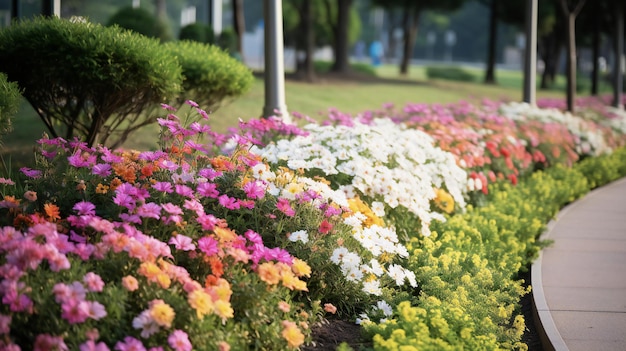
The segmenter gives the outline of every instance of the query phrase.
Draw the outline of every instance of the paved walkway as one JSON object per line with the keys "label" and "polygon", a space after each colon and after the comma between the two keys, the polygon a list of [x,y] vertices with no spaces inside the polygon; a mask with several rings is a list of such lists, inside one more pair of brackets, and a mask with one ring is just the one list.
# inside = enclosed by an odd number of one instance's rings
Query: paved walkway
{"label": "paved walkway", "polygon": [[553,244],[543,250],[539,258],[534,264],[531,271],[534,301],[539,322],[538,329],[545,331],[543,343],[545,350],[570,351],[626,351],[626,179],[622,179],[591,192],[583,198],[564,208],[550,224],[543,238],[555,240]]}

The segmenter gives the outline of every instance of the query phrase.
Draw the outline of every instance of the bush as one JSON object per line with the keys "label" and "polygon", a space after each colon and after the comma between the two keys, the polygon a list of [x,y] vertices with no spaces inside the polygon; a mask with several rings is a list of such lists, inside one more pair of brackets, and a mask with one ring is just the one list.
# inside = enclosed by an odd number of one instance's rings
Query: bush
{"label": "bush", "polygon": [[218,46],[229,53],[229,54],[234,56],[238,54],[237,45],[237,35],[234,30],[229,28],[222,31],[219,36],[217,40]]}
{"label": "bush", "polygon": [[191,41],[178,41],[164,44],[171,53],[177,57],[182,66],[183,78],[183,97],[197,102],[202,108],[214,110],[225,100],[239,96],[246,92],[252,85],[254,78],[250,70],[237,60],[229,56],[226,52],[215,46]]}
{"label": "bush", "polygon": [[179,40],[188,40],[195,41],[208,44],[215,44],[215,35],[211,26],[198,23],[194,23],[188,25],[181,28],[179,35]]}
{"label": "bush", "polygon": [[441,79],[459,81],[470,82],[476,80],[473,74],[459,67],[453,66],[429,66],[425,68],[428,79]]}
{"label": "bush", "polygon": [[0,136],[1,136],[11,131],[11,118],[17,113],[21,99],[20,91],[16,83],[7,81],[7,76],[0,72]]}
{"label": "bush", "polygon": [[62,136],[68,139],[78,136],[91,146],[98,142],[115,147],[125,140],[129,134],[140,127],[154,122],[154,117],[142,115],[142,110],[155,104],[171,101],[179,91],[182,79],[181,69],[176,60],[158,41],[118,27],[107,27],[91,23],[77,23],[62,19],[41,17],[31,20],[23,21],[0,31],[0,70],[6,72],[10,80],[17,82],[24,91],[24,96],[34,108],[49,130],[53,137]]}
{"label": "bush", "polygon": [[123,28],[131,30],[149,37],[160,39],[162,41],[168,41],[173,39],[173,36],[167,23],[153,15],[145,9],[141,8],[126,7],[121,9],[110,18],[107,24],[107,26],[117,25]]}

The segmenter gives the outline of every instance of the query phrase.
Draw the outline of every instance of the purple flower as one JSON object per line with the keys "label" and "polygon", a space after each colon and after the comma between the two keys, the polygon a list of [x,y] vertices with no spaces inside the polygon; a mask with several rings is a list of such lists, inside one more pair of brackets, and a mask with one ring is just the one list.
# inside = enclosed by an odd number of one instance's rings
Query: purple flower
{"label": "purple flower", "polygon": [[92,169],[92,174],[97,175],[102,177],[106,177],[110,175],[111,173],[111,166],[112,165],[104,163],[106,164],[96,164]]}
{"label": "purple flower", "polygon": [[140,206],[137,210],[136,214],[141,217],[158,219],[160,218],[161,206],[155,203],[151,202],[150,203],[146,203]]}
{"label": "purple flower", "polygon": [[113,201],[116,205],[127,208],[128,210],[132,211],[135,207],[136,206],[135,201],[131,196],[127,194],[119,191],[113,199]]}
{"label": "purple flower", "polygon": [[200,224],[201,224],[203,230],[212,230],[219,221],[216,217],[210,214],[198,214],[198,216],[195,220]]}
{"label": "purple flower", "polygon": [[77,203],[73,206],[73,210],[77,211],[78,215],[84,216],[83,215],[91,216],[95,215],[95,206],[92,202],[82,201]]}
{"label": "purple flower", "polygon": [[171,193],[173,192],[172,185],[171,183],[165,182],[158,182],[152,185],[155,190],[167,193]]}
{"label": "purple flower", "polygon": [[204,168],[198,172],[199,175],[206,178],[210,180],[214,180],[217,176],[218,177],[222,175],[222,173],[213,169],[209,168]]}

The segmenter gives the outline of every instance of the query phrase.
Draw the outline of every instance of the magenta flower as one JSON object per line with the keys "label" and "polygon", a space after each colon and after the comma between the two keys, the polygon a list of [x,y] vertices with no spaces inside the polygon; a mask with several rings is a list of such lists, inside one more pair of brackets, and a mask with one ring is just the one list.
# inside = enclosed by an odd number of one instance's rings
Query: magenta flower
{"label": "magenta flower", "polygon": [[199,215],[203,214],[204,212],[204,208],[200,202],[195,199],[191,199],[193,200],[185,200],[185,201],[183,205],[184,208],[194,212]]}
{"label": "magenta flower", "polygon": [[161,107],[166,110],[168,111],[172,111],[175,112],[176,110],[177,109],[167,104],[163,103],[161,103]]}
{"label": "magenta flower", "polygon": [[190,237],[180,234],[176,235],[170,239],[168,243],[174,245],[176,249],[184,251],[188,251],[195,250],[196,246],[192,243],[192,239]]}
{"label": "magenta flower", "polygon": [[293,217],[295,214],[295,212],[291,206],[291,205],[288,199],[284,198],[279,198],[276,205],[277,209],[284,213],[286,216]]}
{"label": "magenta flower", "polygon": [[192,351],[192,346],[189,340],[188,336],[184,331],[180,330],[176,330],[172,332],[168,338],[168,344],[176,351]]}
{"label": "magenta flower", "polygon": [[202,196],[212,198],[216,198],[219,196],[219,192],[217,189],[217,185],[213,183],[210,183],[206,182],[204,183],[200,183],[197,187],[197,192]]}
{"label": "magenta flower", "polygon": [[88,303],[87,301],[88,307],[88,317],[95,320],[100,320],[100,319],[105,317],[107,314],[105,307],[100,303],[96,301],[89,301]]}
{"label": "magenta flower", "polygon": [[23,174],[31,178],[37,178],[41,177],[42,172],[38,170],[35,170],[27,167],[23,167],[19,169]]}
{"label": "magenta flower", "polygon": [[223,195],[222,195],[218,198],[219,202],[220,205],[226,208],[231,210],[235,210],[240,208],[240,205],[236,198],[232,198],[225,194]]}
{"label": "magenta flower", "polygon": [[171,183],[165,182],[157,182],[152,186],[155,190],[167,193],[171,193],[173,192],[172,185]]}
{"label": "magenta flower", "polygon": [[182,215],[183,213],[182,209],[178,206],[171,203],[167,203],[165,204],[161,204],[161,207],[168,213],[172,215]]}
{"label": "magenta flower", "polygon": [[262,237],[256,232],[250,229],[247,232],[246,230],[245,236],[249,241],[255,244],[262,244],[263,242]]}
{"label": "magenta flower", "polygon": [[257,180],[258,181],[252,181],[247,183],[243,186],[243,190],[245,191],[247,197],[251,199],[261,199],[264,197],[266,188],[266,184],[261,181]]}
{"label": "magenta flower", "polygon": [[82,215],[80,216],[87,215],[91,216],[95,215],[95,206],[92,202],[82,201],[77,203],[73,206],[73,210],[77,211],[78,215]]}
{"label": "magenta flower", "polygon": [[175,163],[169,160],[162,160],[159,162],[159,166],[170,171],[174,171],[180,167]]}
{"label": "magenta flower", "polygon": [[211,256],[217,253],[218,253],[219,249],[218,246],[218,242],[213,238],[209,236],[206,236],[198,240],[198,248],[204,253],[208,256]]}
{"label": "magenta flower", "polygon": [[4,315],[0,314],[0,335],[7,334],[10,332],[10,328],[12,316],[10,315]]}
{"label": "magenta flower", "polygon": [[131,196],[127,194],[119,191],[113,199],[113,202],[118,206],[127,208],[130,211],[134,210],[134,209],[136,205],[135,201]]}
{"label": "magenta flower", "polygon": [[89,272],[83,277],[83,281],[87,289],[88,290],[92,292],[100,292],[102,291],[104,286],[104,282],[101,278],[100,276],[95,273],[91,272]]}
{"label": "magenta flower", "polygon": [[206,178],[211,181],[218,177],[222,175],[222,172],[220,172],[210,168],[204,168],[198,172],[199,175]]}
{"label": "magenta flower", "polygon": [[93,166],[92,170],[92,174],[97,175],[102,177],[106,177],[110,175],[111,173],[111,166],[112,165],[104,163],[106,164],[97,164]]}

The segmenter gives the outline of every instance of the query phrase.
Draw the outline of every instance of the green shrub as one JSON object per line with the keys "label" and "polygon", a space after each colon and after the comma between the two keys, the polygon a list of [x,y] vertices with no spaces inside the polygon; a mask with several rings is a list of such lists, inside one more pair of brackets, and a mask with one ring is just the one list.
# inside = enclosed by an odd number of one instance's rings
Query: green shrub
{"label": "green shrub", "polygon": [[54,138],[60,136],[70,139],[75,136],[82,138],[90,145],[100,143],[115,147],[127,138],[129,134],[140,127],[154,122],[154,117],[143,115],[142,110],[155,104],[171,101],[180,90],[182,78],[181,69],[176,59],[158,41],[118,27],[107,27],[91,23],[77,23],[55,17],[49,18],[42,17],[20,22],[0,31],[0,70],[7,73],[9,79],[18,83],[25,97],[38,113]]}
{"label": "green shrub", "polygon": [[11,120],[18,110],[21,99],[20,91],[16,83],[8,81],[6,75],[0,72],[0,137],[5,134],[11,131]]}
{"label": "green shrub", "polygon": [[229,28],[222,31],[217,39],[217,43],[219,47],[226,51],[231,55],[236,55],[238,50],[237,49],[237,34],[233,29]]}
{"label": "green shrub", "polygon": [[213,44],[215,43],[215,35],[211,26],[199,23],[194,23],[185,26],[181,28],[179,35],[179,40],[188,40],[200,42],[202,43]]}
{"label": "green shrub", "polygon": [[182,67],[183,77],[183,92],[179,100],[188,99],[192,100],[199,104],[203,109],[214,110],[220,106],[225,100],[239,96],[246,92],[252,85],[254,78],[250,70],[243,64],[234,58],[230,57],[226,52],[215,46],[192,41],[180,41],[163,44],[173,55],[177,57]]}
{"label": "green shrub", "polygon": [[107,26],[117,25],[123,28],[131,30],[149,37],[160,39],[162,41],[168,41],[174,39],[171,30],[166,22],[158,18],[145,9],[141,8],[125,7],[114,14],[108,21]]}
{"label": "green shrub", "polygon": [[470,82],[475,80],[475,76],[471,73],[459,67],[453,66],[429,66],[425,68],[428,79],[441,79],[459,81]]}
{"label": "green shrub", "polygon": [[[370,64],[364,63],[351,63],[350,66],[351,70],[355,72],[362,73],[362,74],[374,77],[377,76],[376,70]],[[314,67],[316,72],[323,73],[329,72],[332,68],[333,62],[327,61],[314,61]]]}

